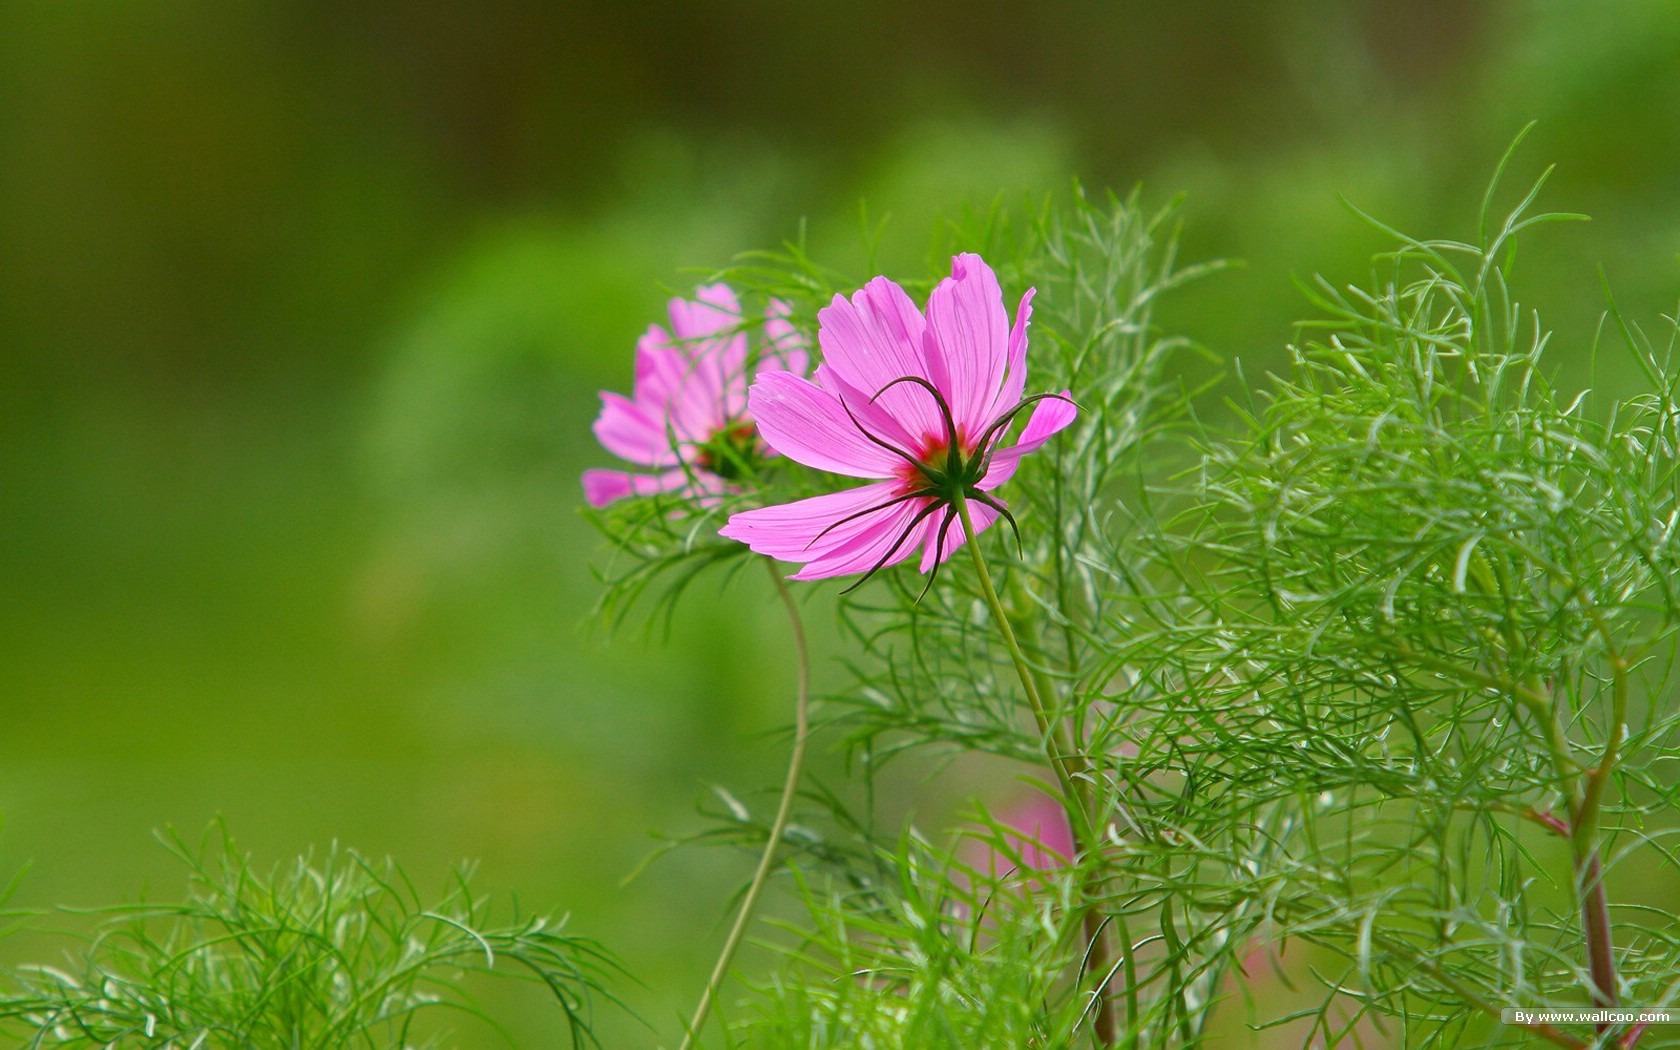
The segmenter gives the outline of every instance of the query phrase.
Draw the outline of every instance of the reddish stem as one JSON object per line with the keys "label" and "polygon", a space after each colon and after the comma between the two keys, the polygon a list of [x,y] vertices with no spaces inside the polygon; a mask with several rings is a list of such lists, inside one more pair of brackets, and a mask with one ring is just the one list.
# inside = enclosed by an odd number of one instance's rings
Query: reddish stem
{"label": "reddish stem", "polygon": [[1529,808],[1524,815],[1529,819],[1548,828],[1560,836],[1566,838],[1570,838],[1572,833],[1568,822],[1559,817],[1549,810],[1542,811]]}
{"label": "reddish stem", "polygon": [[[1616,973],[1613,955],[1612,934],[1607,899],[1603,884],[1602,864],[1597,846],[1577,866],[1577,874],[1582,886],[1582,911],[1588,951],[1589,970],[1594,988],[1593,1001],[1598,1007],[1613,1007],[1617,1004],[1616,987]],[[1600,1025],[1600,1034],[1609,1026]]]}

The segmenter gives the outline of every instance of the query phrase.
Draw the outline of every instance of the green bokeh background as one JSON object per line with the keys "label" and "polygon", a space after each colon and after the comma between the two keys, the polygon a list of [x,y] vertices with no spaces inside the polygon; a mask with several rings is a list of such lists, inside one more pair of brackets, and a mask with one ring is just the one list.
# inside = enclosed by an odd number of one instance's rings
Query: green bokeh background
{"label": "green bokeh background", "polygon": [[[1338,195],[1412,233],[1469,237],[1482,187],[1512,136],[1538,119],[1516,165],[1525,179],[1557,163],[1544,204],[1595,218],[1529,238],[1519,291],[1545,308],[1561,368],[1582,374],[1602,304],[1600,265],[1633,318],[1671,311],[1680,279],[1680,8],[1670,2],[1175,3],[599,2],[380,3],[315,0],[8,0],[0,10],[0,874],[28,866],[16,903],[93,905],[179,892],[180,873],[150,838],[164,824],[192,833],[220,813],[261,864],[334,840],[401,860],[420,883],[441,886],[450,863],[476,858],[480,888],[559,912],[619,952],[647,986],[620,989],[667,1039],[697,990],[748,856],[691,848],[618,885],[661,835],[695,831],[709,783],[752,794],[780,776],[790,677],[783,628],[757,581],[697,592],[665,639],[590,631],[601,546],[579,514],[578,472],[609,461],[591,440],[597,389],[627,389],[634,338],[706,270],[804,232],[814,256],[864,277],[863,225],[887,218],[879,256],[887,271],[925,275],[938,219],[997,199],[1141,183],[1156,204],[1184,190],[1184,256],[1245,262],[1165,304],[1166,322],[1256,373],[1276,361],[1303,306],[1291,275],[1359,280],[1381,239],[1342,207]],[[493,999],[530,1046],[551,1045],[553,1016],[535,994]],[[897,806],[937,807],[975,784],[910,780]],[[59,950],[26,934],[0,944],[5,962]],[[612,1045],[646,1045],[647,1031],[609,1018]]]}

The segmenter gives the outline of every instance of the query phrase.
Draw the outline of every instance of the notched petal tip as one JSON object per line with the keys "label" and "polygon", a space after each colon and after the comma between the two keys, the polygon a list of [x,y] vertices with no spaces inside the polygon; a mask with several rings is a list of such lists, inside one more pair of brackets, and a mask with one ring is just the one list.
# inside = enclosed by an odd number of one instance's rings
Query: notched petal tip
{"label": "notched petal tip", "polygon": [[792,306],[784,300],[771,298],[765,309],[764,342],[757,368],[758,375],[773,371],[784,371],[800,376],[806,376],[810,372],[809,341],[791,321]]}
{"label": "notched petal tip", "polygon": [[1005,380],[1009,362],[1010,328],[1000,287],[993,271],[978,254],[966,253],[952,258],[952,276],[940,282],[930,295],[927,308],[927,327],[922,346],[929,375],[945,394],[964,433],[972,437],[986,426]]}
{"label": "notched petal tip", "polygon": [[584,471],[581,480],[586,502],[598,509],[631,496],[646,496],[685,490],[703,506],[717,491],[721,491],[721,485],[709,482],[706,477],[680,468],[651,475],[603,469],[591,469]]}
{"label": "notched petal tip", "polygon": [[742,312],[737,296],[727,284],[718,283],[699,287],[693,299],[678,297],[668,301],[668,311],[674,333],[679,341],[691,341],[711,336],[727,329],[739,326],[742,319]]}
{"label": "notched petal tip", "polygon": [[623,472],[600,469],[590,469],[583,472],[581,482],[585,498],[590,506],[599,509],[630,495],[633,490],[629,476]]}

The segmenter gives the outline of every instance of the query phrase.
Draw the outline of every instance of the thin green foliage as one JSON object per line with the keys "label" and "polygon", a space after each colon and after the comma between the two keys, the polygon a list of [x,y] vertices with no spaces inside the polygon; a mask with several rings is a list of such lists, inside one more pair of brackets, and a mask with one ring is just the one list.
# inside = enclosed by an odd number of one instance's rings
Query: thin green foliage
{"label": "thin green foliage", "polygon": [[[1033,893],[1047,924],[974,938],[969,952],[928,948],[963,944],[965,882],[950,853],[874,847],[900,875],[866,893],[814,892],[798,970],[765,985],[749,1045],[1196,1046],[1239,1023],[1294,1032],[1304,1045],[1592,1045],[1593,1028],[1497,1027],[1500,1007],[1672,1003],[1680,954],[1663,906],[1631,872],[1675,869],[1672,767],[1680,715],[1667,703],[1676,653],[1680,429],[1680,367],[1672,335],[1656,343],[1614,313],[1612,328],[1635,364],[1639,389],[1618,399],[1559,386],[1541,321],[1510,292],[1518,234],[1575,216],[1535,212],[1543,176],[1500,215],[1497,177],[1472,242],[1396,237],[1367,287],[1303,284],[1314,310],[1284,372],[1251,389],[1222,434],[1189,411],[1198,390],[1168,379],[1186,344],[1154,330],[1149,313],[1158,296],[1211,268],[1176,268],[1166,213],[1145,214],[1135,199],[1046,211],[1022,228],[994,212],[974,237],[1008,283],[1034,284],[1033,384],[1073,390],[1081,422],[1024,464],[1006,492],[1024,536],[993,529],[980,542],[1004,575],[1002,606],[1055,717],[1045,732],[1027,716],[1020,687],[972,575],[948,569],[929,590],[912,572],[891,573],[841,603],[858,679],[832,702],[863,776],[910,751],[978,752],[1043,770],[1046,750],[1075,773],[1064,807],[1096,813],[1103,837]],[[1102,1034],[1090,1008],[1103,971],[1112,1031]],[[980,992],[945,996],[938,981],[952,972]],[[899,985],[871,979],[908,954]]]}
{"label": "thin green foliage", "polygon": [[[881,1048],[911,1046],[957,1050],[985,1046],[1066,1047],[1079,1022],[1080,1002],[1057,987],[1071,960],[1066,925],[1073,874],[1066,871],[1034,883],[1007,866],[1003,873],[966,864],[909,835],[881,858],[898,877],[889,894],[860,897],[806,884],[806,902],[814,928],[799,931],[804,945],[793,953],[796,965],[764,988],[761,1015],[745,1045],[779,1048]],[[995,827],[989,844],[1000,851],[1013,848]]]}
{"label": "thin green foliage", "polygon": [[19,968],[12,976],[18,988],[0,999],[0,1029],[26,1047],[270,1048],[280,1050],[445,1046],[450,1013],[511,1037],[474,1002],[465,978],[478,974],[527,982],[554,1004],[555,1027],[575,1046],[592,1046],[593,1003],[620,969],[595,943],[566,932],[564,921],[518,915],[493,924],[486,902],[471,892],[466,871],[458,872],[436,903],[428,903],[394,861],[375,861],[337,846],[319,859],[303,857],[263,874],[218,826],[195,849],[173,834],[160,839],[188,871],[188,893],[183,901],[106,908],[96,934],[62,964]]}
{"label": "thin green foliage", "polygon": [[[866,794],[885,765],[971,754],[1037,782],[1072,835],[1072,854],[1048,864],[986,806],[949,841],[916,829],[884,841],[844,791],[812,792],[789,858],[800,871],[810,925],[789,930],[788,965],[762,981],[729,1046],[1187,1047],[1211,1044],[1246,1026],[1301,1045],[1654,1045],[1657,1036],[1635,1028],[1497,1024],[1502,1007],[1670,1006],[1680,995],[1680,939],[1651,877],[1677,875],[1674,768],[1680,714],[1669,701],[1680,643],[1680,362],[1672,319],[1656,341],[1612,309],[1607,327],[1631,364],[1631,390],[1572,389],[1560,377],[1542,320],[1511,291],[1519,239],[1547,224],[1581,217],[1537,211],[1544,175],[1501,210],[1514,143],[1486,193],[1473,240],[1415,239],[1361,216],[1395,240],[1364,285],[1301,284],[1311,309],[1283,369],[1243,388],[1222,414],[1202,404],[1215,379],[1206,354],[1155,324],[1157,300],[1220,266],[1178,264],[1170,208],[1147,212],[1136,197],[1036,208],[1025,221],[998,207],[951,231],[952,248],[981,251],[1012,295],[1033,286],[1032,389],[1071,391],[1081,414],[1000,489],[1022,529],[991,528],[932,581],[905,568],[886,571],[838,600],[852,682],[828,699],[829,722]],[[835,279],[793,249],[753,259],[734,276],[813,313],[834,293]],[[750,500],[775,504],[833,484],[796,468],[764,479]],[[711,839],[761,839],[764,823],[731,805]]]}
{"label": "thin green foliage", "polygon": [[[1548,334],[1512,297],[1507,283],[1518,231],[1571,216],[1531,214],[1539,182],[1501,219],[1484,214],[1482,244],[1403,238],[1370,288],[1305,287],[1322,317],[1305,325],[1288,373],[1273,377],[1235,439],[1204,440],[1202,462],[1169,496],[1183,509],[1156,538],[1156,563],[1170,581],[1143,614],[1115,619],[1109,673],[1135,681],[1121,701],[1165,732],[1138,739],[1139,757],[1196,783],[1194,805],[1214,826],[1290,812],[1299,825],[1276,856],[1282,892],[1266,904],[1277,935],[1304,939],[1342,955],[1347,969],[1322,971],[1326,996],[1310,1016],[1317,1039],[1335,1035],[1337,1009],[1388,1022],[1405,1045],[1458,1045],[1477,1017],[1507,1006],[1595,1004],[1595,982],[1614,1000],[1652,1004],[1670,999],[1674,957],[1668,934],[1625,936],[1604,904],[1628,855],[1668,867],[1673,789],[1656,770],[1672,761],[1676,713],[1665,709],[1680,610],[1675,601],[1677,362],[1625,330],[1646,390],[1598,411],[1586,393],[1557,389],[1545,363]],[[1592,1033],[1556,1034],[1583,1046]],[[1592,931],[1595,892],[1604,927]],[[1620,858],[1601,876],[1600,855]]]}

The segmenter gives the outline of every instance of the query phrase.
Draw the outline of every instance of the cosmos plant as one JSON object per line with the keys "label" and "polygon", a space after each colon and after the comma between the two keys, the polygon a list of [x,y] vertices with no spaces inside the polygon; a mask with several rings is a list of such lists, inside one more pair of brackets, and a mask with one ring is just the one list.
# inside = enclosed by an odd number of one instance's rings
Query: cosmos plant
{"label": "cosmos plant", "polygon": [[[757,469],[703,488],[671,483],[641,512],[628,500],[596,515],[615,547],[608,610],[670,578],[673,596],[706,569],[756,554],[790,614],[798,657],[793,760],[773,815],[732,804],[713,837],[757,846],[760,862],[683,1044],[764,1047],[1180,1047],[1257,1039],[1265,1046],[1657,1045],[1660,1032],[1637,1014],[1680,999],[1680,951],[1660,889],[1633,872],[1672,868],[1677,712],[1667,701],[1676,654],[1680,423],[1675,347],[1610,313],[1624,397],[1553,386],[1546,332],[1507,285],[1513,243],[1535,225],[1574,217],[1534,211],[1540,183],[1498,212],[1505,158],[1469,243],[1400,236],[1366,287],[1307,286],[1315,317],[1253,388],[1235,368],[1216,397],[1214,357],[1157,325],[1156,303],[1219,266],[1178,266],[1166,212],[1147,213],[1136,200],[1086,201],[962,234],[934,279],[838,278],[799,253],[759,257],[725,276],[817,348],[816,365],[727,372],[707,427],[753,427]],[[870,782],[892,763],[946,762],[959,755],[998,785],[950,826],[882,825]],[[807,913],[770,973],[749,974],[741,1008],[708,1026],[754,903],[770,877],[791,870]],[[807,711],[805,642],[789,583],[833,596],[851,679]],[[707,429],[657,417],[641,431],[648,466],[700,465]],[[800,763],[815,720],[861,782],[855,793],[803,781]],[[1599,1010],[1541,1018],[1538,1008]]]}

